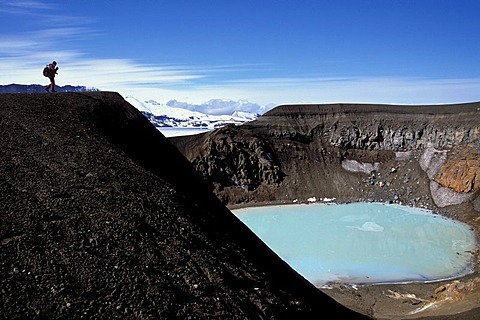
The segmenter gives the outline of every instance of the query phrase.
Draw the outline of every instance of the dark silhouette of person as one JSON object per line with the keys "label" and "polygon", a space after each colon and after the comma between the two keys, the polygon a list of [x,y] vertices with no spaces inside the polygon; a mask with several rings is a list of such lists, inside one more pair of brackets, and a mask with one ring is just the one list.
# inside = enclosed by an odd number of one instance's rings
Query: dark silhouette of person
{"label": "dark silhouette of person", "polygon": [[51,92],[56,92],[55,87],[55,76],[58,72],[57,62],[56,61],[52,61],[47,67],[46,77],[47,77],[50,79],[50,83],[45,89],[48,93],[51,87]]}

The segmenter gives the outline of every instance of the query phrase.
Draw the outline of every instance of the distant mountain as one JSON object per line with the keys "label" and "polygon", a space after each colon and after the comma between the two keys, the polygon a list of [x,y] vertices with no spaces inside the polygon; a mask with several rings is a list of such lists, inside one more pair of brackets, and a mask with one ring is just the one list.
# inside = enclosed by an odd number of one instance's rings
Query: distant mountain
{"label": "distant mountain", "polygon": [[[28,93],[41,92],[45,92],[45,85],[33,84],[28,85],[18,84],[10,84],[8,85],[0,85],[0,93]],[[96,88],[89,88],[85,86],[78,86],[66,85],[64,86],[56,86],[56,90],[59,92],[77,92],[96,91],[100,90]]]}
{"label": "distant mountain", "polygon": [[[243,111],[235,111],[231,114],[227,115],[213,115],[186,109],[190,105],[176,101],[170,101],[169,104],[162,104],[154,100],[141,101],[131,96],[125,96],[124,99],[140,111],[152,124],[158,128],[166,127],[183,128],[190,128],[215,129],[230,124],[240,124],[257,119],[260,114]],[[8,85],[0,85],[0,93],[40,93],[45,92],[45,86],[37,84],[26,85],[18,84],[10,84]],[[77,86],[67,85],[65,86],[56,86],[57,92],[76,92],[101,91],[96,88],[91,88],[84,86]],[[222,100],[211,100],[218,105]],[[209,112],[213,110],[205,107]]]}
{"label": "distant mountain", "polygon": [[229,115],[211,115],[199,112],[171,106],[159,103],[153,100],[143,101],[143,102],[131,96],[126,96],[124,99],[144,114],[149,120],[153,124],[157,127],[199,128],[212,129],[218,128],[230,124],[240,124],[257,119],[260,115],[253,113],[238,111],[236,111]]}

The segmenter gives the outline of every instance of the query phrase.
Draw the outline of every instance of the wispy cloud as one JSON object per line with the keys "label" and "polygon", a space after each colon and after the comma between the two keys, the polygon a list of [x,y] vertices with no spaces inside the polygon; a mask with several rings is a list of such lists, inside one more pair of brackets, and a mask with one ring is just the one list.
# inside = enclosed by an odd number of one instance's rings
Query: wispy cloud
{"label": "wispy cloud", "polygon": [[53,4],[49,3],[45,1],[18,1],[4,0],[0,0],[0,12],[11,14],[22,15],[35,15],[39,13],[39,11],[45,11],[50,10],[54,8]]}
{"label": "wispy cloud", "polygon": [[281,104],[286,103],[322,103],[345,102],[404,104],[423,104],[450,103],[472,101],[480,101],[480,78],[462,79],[438,79],[406,77],[343,77],[333,78],[313,77],[311,78],[280,78],[242,79],[223,83],[219,85],[207,85],[197,89],[205,95],[222,93],[228,95],[232,99],[240,99],[248,97],[249,100],[264,104],[271,103]]}
{"label": "wispy cloud", "polygon": [[32,55],[35,56],[41,51],[48,52],[52,50],[48,48],[56,48],[55,42],[70,41],[87,37],[90,33],[88,29],[84,28],[76,28],[70,27],[68,28],[53,28],[45,29],[33,32],[29,32],[13,35],[0,35],[0,54],[9,56],[16,56],[20,59],[27,58]]}
{"label": "wispy cloud", "polygon": [[[34,31],[0,35],[0,83],[4,84],[13,83],[41,83],[47,80],[40,74],[43,66],[53,60],[57,60],[60,68],[57,80],[58,84],[65,84],[84,85],[104,90],[121,91],[150,91],[161,88],[170,92],[175,92],[175,87],[184,86],[204,80],[214,74],[238,71],[246,66],[227,65],[208,67],[210,66],[143,64],[127,58],[123,59],[100,59],[89,57],[87,52],[80,50],[82,41],[99,32],[84,22],[74,24],[79,18],[62,15],[60,19],[68,23],[61,24],[54,28],[49,27]],[[33,1],[10,1],[0,0],[0,13],[6,13],[12,15],[35,15],[38,21],[45,21],[56,16],[54,7],[47,2]],[[75,47],[67,47],[72,43],[76,43]]]}
{"label": "wispy cloud", "polygon": [[63,80],[67,82],[88,83],[93,86],[109,90],[118,90],[118,88],[168,86],[174,84],[179,84],[202,78],[204,75],[184,69],[180,66],[161,66],[143,65],[127,59],[95,59],[91,60],[85,59],[80,59],[64,65],[66,70]]}
{"label": "wispy cloud", "polygon": [[39,25],[47,26],[53,24],[60,26],[70,26],[77,25],[77,26],[90,24],[95,19],[85,16],[78,16],[59,14],[57,10],[63,6],[63,2],[59,3],[54,3],[47,1],[22,1],[0,0],[0,14],[14,16],[18,16],[18,19],[36,19],[33,21]]}

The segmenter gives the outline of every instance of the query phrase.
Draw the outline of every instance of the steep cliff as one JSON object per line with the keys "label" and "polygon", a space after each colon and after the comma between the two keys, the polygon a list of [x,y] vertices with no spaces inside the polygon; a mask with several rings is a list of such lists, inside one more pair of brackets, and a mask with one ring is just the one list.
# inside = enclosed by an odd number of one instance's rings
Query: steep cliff
{"label": "steep cliff", "polygon": [[[198,136],[170,138],[172,141],[206,179],[211,182],[215,192],[225,203],[232,204],[271,201],[302,201],[313,196],[318,199],[335,197],[338,201],[372,200],[394,202],[433,208],[468,202],[475,198],[474,194],[478,189],[478,165],[476,161],[480,147],[480,102],[463,104],[415,106],[351,104],[305,105],[292,105],[280,106],[268,112],[259,119],[237,127],[231,126]],[[430,178],[427,171],[432,169],[430,164],[438,169]],[[456,156],[450,151],[454,149],[462,156]]]}

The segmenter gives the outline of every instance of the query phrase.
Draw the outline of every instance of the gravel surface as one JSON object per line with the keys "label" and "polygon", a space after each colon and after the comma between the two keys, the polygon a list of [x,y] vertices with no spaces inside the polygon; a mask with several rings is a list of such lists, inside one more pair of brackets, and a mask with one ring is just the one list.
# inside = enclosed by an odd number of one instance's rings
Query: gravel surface
{"label": "gravel surface", "polygon": [[0,319],[110,319],[321,319],[326,318],[357,319],[368,318],[345,307],[312,286],[278,258],[222,204],[178,150],[165,138],[135,109],[115,93],[98,92],[94,93],[26,94],[0,94]]}

